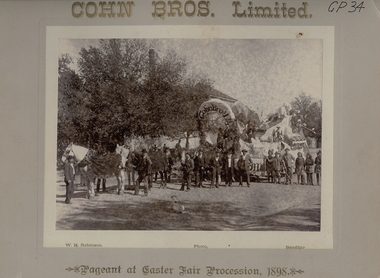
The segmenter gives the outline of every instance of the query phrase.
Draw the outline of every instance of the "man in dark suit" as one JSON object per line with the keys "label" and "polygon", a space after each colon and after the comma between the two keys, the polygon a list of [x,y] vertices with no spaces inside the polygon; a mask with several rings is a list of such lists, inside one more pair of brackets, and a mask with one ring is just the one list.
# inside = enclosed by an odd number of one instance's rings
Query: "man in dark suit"
{"label": "man in dark suit", "polygon": [[276,183],[281,184],[281,164],[282,158],[280,157],[280,153],[276,151],[275,153],[275,157],[272,158],[272,163],[271,161],[272,167],[272,175],[273,183]]}
{"label": "man in dark suit", "polygon": [[210,165],[212,169],[212,175],[211,188],[215,187],[218,188],[221,182],[221,171],[223,163],[219,151],[217,151],[216,155],[212,158],[210,160]]}
{"label": "man in dark suit", "polygon": [[151,178],[152,172],[152,162],[148,154],[146,149],[142,149],[142,159],[137,169],[138,174],[138,178],[135,185],[135,191],[134,195],[139,195],[139,193],[140,183],[144,180],[145,185],[144,190],[144,196],[148,196],[148,191],[151,186],[152,182],[152,176]]}
{"label": "man in dark suit", "polygon": [[64,180],[66,184],[66,198],[65,203],[67,204],[71,204],[71,199],[74,192],[75,171],[74,157],[70,155],[65,163],[64,170]]}
{"label": "man in dark suit", "polygon": [[246,150],[242,150],[242,154],[241,154],[239,159],[237,163],[237,167],[239,171],[239,186],[242,186],[243,184],[243,177],[246,176],[247,182],[247,186],[250,187],[250,171],[253,164],[253,162],[249,154],[248,155]]}
{"label": "man in dark suit", "polygon": [[239,179],[239,185],[237,186],[241,187],[243,184],[243,180],[246,174],[245,165],[245,160],[243,156],[243,154],[241,154],[236,164],[236,169],[238,173]]}
{"label": "man in dark suit", "polygon": [[195,186],[198,187],[203,187],[203,183],[204,175],[203,177],[204,172],[205,162],[205,158],[203,152],[204,151],[199,151],[199,155],[198,153],[195,153],[194,163],[195,181]]}
{"label": "man in dark suit", "polygon": [[232,181],[234,177],[234,160],[232,156],[232,152],[230,151],[229,151],[224,161],[225,182],[226,187],[227,186],[231,186],[232,185]]}
{"label": "man in dark suit", "polygon": [[191,190],[190,189],[192,177],[192,175],[194,168],[194,161],[191,157],[189,153],[186,153],[186,158],[184,162],[183,164],[182,162],[183,172],[183,179],[182,186],[180,190],[183,191],[184,191],[185,183],[187,187],[187,191]]}
{"label": "man in dark suit", "polygon": [[268,183],[274,183],[275,179],[273,175],[274,172],[273,165],[274,162],[273,161],[274,159],[272,150],[268,150],[268,155],[265,160],[266,165],[266,169],[268,177]]}
{"label": "man in dark suit", "polygon": [[166,148],[165,154],[166,156],[166,163],[167,165],[166,170],[164,174],[165,174],[165,180],[170,183],[171,182],[171,178],[172,170],[174,163],[173,156],[172,158],[171,153],[169,149],[170,148]]}

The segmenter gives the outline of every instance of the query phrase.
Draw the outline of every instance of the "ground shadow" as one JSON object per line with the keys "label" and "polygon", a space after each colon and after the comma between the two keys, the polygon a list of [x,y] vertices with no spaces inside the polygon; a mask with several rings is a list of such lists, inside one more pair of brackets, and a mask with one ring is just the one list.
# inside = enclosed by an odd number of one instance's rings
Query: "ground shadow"
{"label": "ground shadow", "polygon": [[57,221],[57,229],[80,230],[176,230],[199,231],[314,231],[320,231],[320,208],[306,209],[295,208],[281,211],[274,214],[262,216],[256,216],[258,211],[262,211],[266,208],[253,206],[243,209],[233,202],[217,202],[213,201],[207,202],[202,201],[188,203],[182,202],[186,209],[186,213],[176,213],[170,210],[171,202],[163,200],[143,199],[138,195],[130,203],[110,201],[101,201],[103,202],[91,201],[87,202],[86,206],[77,211],[74,210],[63,219]]}

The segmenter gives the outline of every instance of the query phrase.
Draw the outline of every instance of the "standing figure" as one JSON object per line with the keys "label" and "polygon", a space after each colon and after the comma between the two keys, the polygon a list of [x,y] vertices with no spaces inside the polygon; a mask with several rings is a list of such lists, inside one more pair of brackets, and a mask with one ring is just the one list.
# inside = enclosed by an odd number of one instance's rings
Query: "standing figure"
{"label": "standing figure", "polygon": [[211,188],[215,187],[218,188],[221,182],[221,175],[222,163],[222,159],[219,152],[218,151],[214,157],[210,159],[210,165],[212,169],[212,173]]}
{"label": "standing figure", "polygon": [[[109,155],[110,151],[110,144],[109,144],[105,142],[101,142],[99,145],[98,143],[97,154],[101,155],[105,157]],[[100,193],[100,185],[102,182],[102,191],[105,192],[106,192],[106,179],[97,177],[97,183],[96,192]]]}
{"label": "standing figure", "polygon": [[253,161],[249,154],[248,154],[246,150],[243,150],[243,157],[245,162],[245,166],[247,182],[247,186],[250,187],[250,172],[253,166]]}
{"label": "standing figure", "polygon": [[151,186],[152,182],[152,162],[148,154],[146,149],[142,149],[142,159],[137,167],[138,177],[135,187],[135,191],[134,195],[139,195],[139,191],[140,183],[144,180],[145,185],[144,190],[144,196],[148,196],[148,191]]}
{"label": "standing figure", "polygon": [[276,183],[281,184],[281,163],[282,157],[281,159],[280,154],[281,153],[277,152],[275,153],[275,157],[272,158],[272,173],[273,183]]}
{"label": "standing figure", "polygon": [[320,185],[321,183],[321,164],[322,160],[321,155],[321,151],[320,149],[317,153],[317,157],[315,159],[315,170],[314,168],[315,172],[317,181],[317,185]]}
{"label": "standing figure", "polygon": [[282,160],[284,165],[286,177],[286,184],[292,184],[293,168],[293,164],[295,159],[293,155],[289,153],[289,148],[287,148],[285,149],[285,153],[283,156]]}
{"label": "standing figure", "polygon": [[165,152],[166,158],[167,168],[165,172],[165,179],[167,182],[171,182],[172,166],[173,168],[174,162],[173,157],[172,157],[169,149],[167,148]]}
{"label": "standing figure", "polygon": [[175,146],[176,155],[176,159],[180,160],[181,158],[182,147],[181,144],[181,140],[180,138]]}
{"label": "standing figure", "polygon": [[273,183],[274,181],[273,170],[273,166],[272,161],[274,157],[273,158],[273,153],[270,149],[268,152],[268,155],[265,160],[267,174],[268,176],[268,183]]}
{"label": "standing figure", "polygon": [[239,187],[243,185],[243,177],[246,177],[247,181],[247,186],[250,187],[250,169],[253,164],[252,160],[249,155],[245,154],[248,152],[246,150],[242,150],[242,153],[239,158],[237,162],[237,166],[239,173]]}
{"label": "standing figure", "polygon": [[305,160],[301,152],[298,152],[297,157],[295,163],[295,171],[297,176],[298,182],[298,184],[300,184],[304,185],[304,181],[305,167]]}
{"label": "standing figure", "polygon": [[234,176],[234,161],[232,155],[232,151],[229,151],[226,158],[225,159],[224,163],[225,179],[225,183],[226,187],[232,185],[232,183]]}
{"label": "standing figure", "polygon": [[243,155],[242,153],[237,161],[236,166],[236,170],[238,171],[239,185],[237,186],[241,187],[243,184],[243,178],[245,175],[245,161]]}
{"label": "standing figure", "polygon": [[67,204],[71,204],[71,199],[74,192],[74,187],[75,175],[76,171],[75,170],[74,157],[70,155],[65,163],[64,170],[64,179],[66,186],[66,196],[65,203]]}
{"label": "standing figure", "polygon": [[274,142],[278,142],[281,141],[282,137],[282,131],[281,131],[279,126],[277,126],[275,130],[274,129],[272,134],[273,140]]}
{"label": "standing figure", "polygon": [[203,186],[204,173],[205,163],[205,159],[202,149],[198,154],[196,151],[194,161],[195,180],[195,186],[200,187],[202,188]]}
{"label": "standing figure", "polygon": [[183,178],[182,185],[180,190],[183,191],[186,183],[187,191],[191,190],[190,189],[191,184],[193,169],[194,171],[194,161],[191,157],[189,153],[186,153],[186,157],[184,162],[182,163],[183,171]]}
{"label": "standing figure", "polygon": [[312,157],[310,153],[307,153],[305,163],[305,169],[307,177],[307,184],[312,185],[313,185],[313,168],[314,162]]}

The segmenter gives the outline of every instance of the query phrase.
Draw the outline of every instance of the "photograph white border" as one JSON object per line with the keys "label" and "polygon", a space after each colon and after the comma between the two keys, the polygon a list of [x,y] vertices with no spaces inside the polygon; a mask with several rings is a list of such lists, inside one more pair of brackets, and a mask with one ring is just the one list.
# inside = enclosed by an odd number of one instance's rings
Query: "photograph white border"
{"label": "photograph white border", "polygon": [[[205,245],[209,248],[241,248],[284,249],[288,246],[302,246],[307,249],[333,249],[333,243],[333,152],[334,60],[334,26],[217,26],[209,25],[207,26],[46,26],[46,33],[45,128],[44,185],[44,210],[43,247],[65,247],[67,243],[79,243],[100,244],[104,247],[111,248],[194,248],[194,244]],[[68,231],[56,230],[56,185],[57,127],[58,78],[58,65],[59,39],[110,39],[113,38],[190,38],[207,39],[211,38],[220,39],[323,39],[323,84],[322,107],[322,149],[323,157],[322,170],[321,207],[321,228],[320,232],[274,231],[86,231]],[[297,35],[302,32],[302,36]]]}

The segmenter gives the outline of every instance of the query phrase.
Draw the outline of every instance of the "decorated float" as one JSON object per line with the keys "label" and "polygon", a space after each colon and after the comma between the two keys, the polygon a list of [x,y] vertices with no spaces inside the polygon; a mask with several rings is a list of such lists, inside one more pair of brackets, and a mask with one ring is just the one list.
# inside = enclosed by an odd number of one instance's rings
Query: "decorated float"
{"label": "decorated float", "polygon": [[200,140],[201,144],[207,147],[216,148],[224,152],[232,151],[235,158],[238,158],[242,150],[246,150],[251,157],[254,163],[250,173],[258,178],[266,176],[265,165],[265,159],[271,149],[272,153],[279,152],[282,156],[285,152],[285,148],[289,148],[291,154],[296,157],[298,152],[302,152],[305,158],[309,149],[306,140],[302,132],[302,126],[293,124],[292,117],[285,108],[281,108],[275,122],[271,121],[261,122],[258,115],[241,102],[228,103],[219,99],[211,99],[202,103],[198,110],[198,118],[200,121]]}

